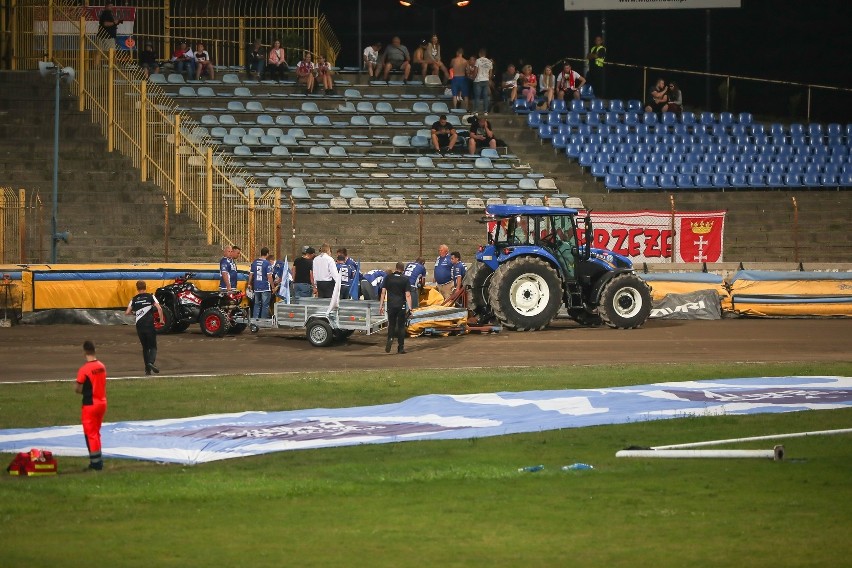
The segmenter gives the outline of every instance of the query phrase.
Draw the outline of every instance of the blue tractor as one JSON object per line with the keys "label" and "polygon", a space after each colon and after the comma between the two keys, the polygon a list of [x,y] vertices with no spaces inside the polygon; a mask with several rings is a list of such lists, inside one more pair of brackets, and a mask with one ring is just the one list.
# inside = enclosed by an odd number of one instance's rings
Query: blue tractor
{"label": "blue tractor", "polygon": [[592,243],[593,232],[590,216],[580,217],[577,209],[535,206],[493,205],[487,207],[484,221],[488,226],[488,244],[479,247],[475,266],[468,272],[465,283],[468,294],[468,305],[483,323],[496,320],[506,328],[521,331],[544,329],[553,320],[564,305],[570,317],[585,325],[605,324],[611,327],[626,329],[641,327],[648,318],[652,307],[650,287],[635,273],[630,259],[610,251],[577,244],[577,235],[584,235],[586,243]]}

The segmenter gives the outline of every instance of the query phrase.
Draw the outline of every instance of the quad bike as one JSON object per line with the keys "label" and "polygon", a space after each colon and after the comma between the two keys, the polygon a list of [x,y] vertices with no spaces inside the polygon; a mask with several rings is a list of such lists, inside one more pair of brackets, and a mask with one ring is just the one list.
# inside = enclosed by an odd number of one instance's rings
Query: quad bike
{"label": "quad bike", "polygon": [[213,291],[202,291],[189,281],[195,277],[195,273],[187,273],[175,279],[174,283],[158,288],[154,294],[162,308],[163,316],[161,320],[155,313],[155,330],[160,334],[184,332],[191,324],[198,322],[203,334],[210,337],[220,337],[228,333],[239,334],[246,328],[246,324],[236,322],[235,318],[246,319],[247,313],[240,305],[244,296],[240,291],[225,292]]}

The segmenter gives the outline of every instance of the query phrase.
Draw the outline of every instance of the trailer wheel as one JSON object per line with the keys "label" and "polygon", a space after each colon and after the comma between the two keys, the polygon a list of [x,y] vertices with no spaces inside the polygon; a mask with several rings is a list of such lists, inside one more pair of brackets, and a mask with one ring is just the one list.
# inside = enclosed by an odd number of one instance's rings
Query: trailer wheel
{"label": "trailer wheel", "polygon": [[561,281],[555,269],[543,260],[532,257],[518,257],[503,264],[495,271],[489,286],[489,298],[494,310],[494,314],[504,327],[520,331],[540,330],[546,327],[556,316],[563,302]]}
{"label": "trailer wheel", "polygon": [[222,337],[227,333],[229,324],[227,315],[224,311],[217,307],[211,307],[202,312],[200,318],[200,325],[202,333],[209,337]]}
{"label": "trailer wheel", "polygon": [[624,273],[611,279],[603,288],[598,312],[605,324],[613,328],[628,329],[638,328],[643,325],[648,318],[652,308],[651,294],[648,285],[640,278],[634,274]]}
{"label": "trailer wheel", "polygon": [[333,328],[325,321],[316,319],[307,324],[307,337],[310,343],[316,347],[325,347],[332,344],[334,337]]}

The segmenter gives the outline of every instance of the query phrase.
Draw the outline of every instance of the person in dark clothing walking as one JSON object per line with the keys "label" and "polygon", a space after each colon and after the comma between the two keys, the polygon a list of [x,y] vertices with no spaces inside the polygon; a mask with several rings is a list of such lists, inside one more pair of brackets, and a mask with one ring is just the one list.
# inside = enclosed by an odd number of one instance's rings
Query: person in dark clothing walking
{"label": "person in dark clothing walking", "polygon": [[406,331],[405,326],[408,313],[412,304],[409,278],[403,274],[406,266],[401,262],[397,262],[393,273],[385,278],[380,303],[380,314],[384,313],[387,307],[388,323],[388,333],[385,350],[388,354],[391,349],[393,338],[397,338],[398,346],[397,353],[405,354],[404,343]]}
{"label": "person in dark clothing walking", "polygon": [[154,315],[155,309],[161,321],[163,321],[163,311],[155,296],[146,292],[146,283],[140,280],[136,282],[137,294],[131,299],[126,311],[126,315],[135,314],[136,329],[142,348],[146,375],[150,375],[152,371],[159,374],[159,368],[155,366],[157,351],[156,333]]}

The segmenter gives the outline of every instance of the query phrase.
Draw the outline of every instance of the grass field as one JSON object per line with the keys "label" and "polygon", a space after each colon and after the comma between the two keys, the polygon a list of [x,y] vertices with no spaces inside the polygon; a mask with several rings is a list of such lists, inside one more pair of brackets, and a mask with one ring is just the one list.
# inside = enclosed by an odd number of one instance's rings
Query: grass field
{"label": "grass field", "polygon": [[[852,550],[847,530],[852,525],[851,436],[812,437],[785,441],[788,460],[616,460],[615,451],[631,444],[649,445],[850,427],[852,409],[845,410],[681,419],[555,431],[472,440],[403,443],[287,452],[189,467],[111,459],[102,473],[82,473],[84,459],[60,458],[62,476],[24,480],[4,476],[0,485],[0,566],[562,566],[574,564],[592,566],[834,566],[845,565]],[[461,393],[595,387],[739,376],[852,375],[852,363],[830,364],[604,367],[367,373],[133,380],[110,383],[108,421],[188,416],[213,412],[350,406],[394,402],[427,393]],[[0,428],[77,423],[79,407],[70,382],[0,386]],[[562,472],[559,466],[579,461],[595,464],[593,471]],[[544,472],[517,473],[519,467],[544,463]],[[768,448],[772,441],[736,447]]]}

